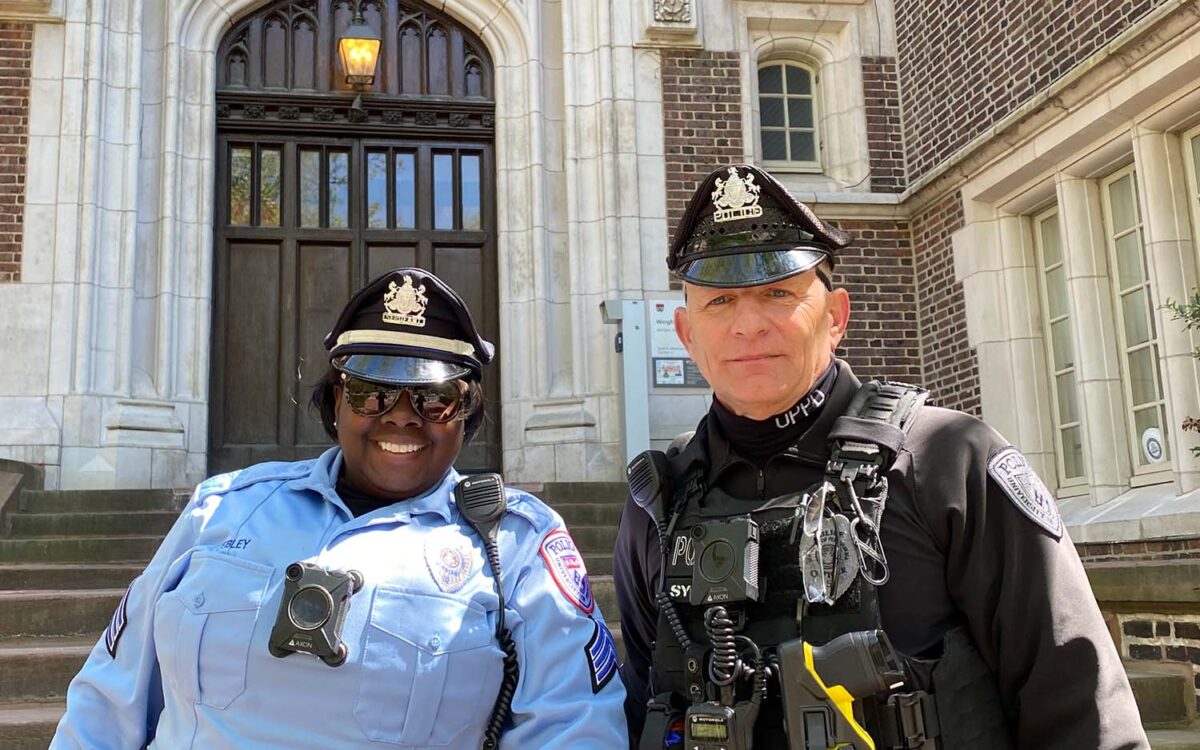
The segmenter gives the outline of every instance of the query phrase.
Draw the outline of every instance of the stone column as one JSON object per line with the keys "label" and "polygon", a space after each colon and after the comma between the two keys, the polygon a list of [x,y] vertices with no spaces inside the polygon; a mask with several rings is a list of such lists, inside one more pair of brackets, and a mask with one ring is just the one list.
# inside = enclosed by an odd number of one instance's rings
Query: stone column
{"label": "stone column", "polygon": [[1188,193],[1184,163],[1185,155],[1178,135],[1137,127],[1134,131],[1134,148],[1153,310],[1152,314],[1158,333],[1163,386],[1167,410],[1163,433],[1167,434],[1180,492],[1188,492],[1200,486],[1200,469],[1191,454],[1191,446],[1200,445],[1200,436],[1182,431],[1184,417],[1200,417],[1200,374],[1193,354],[1198,343],[1196,334],[1184,330],[1183,321],[1172,320],[1172,313],[1162,306],[1168,299],[1184,303],[1197,287],[1196,253],[1189,218],[1194,200]]}
{"label": "stone column", "polygon": [[1118,340],[1114,322],[1104,231],[1100,220],[1102,203],[1096,182],[1058,173],[1056,183],[1064,245],[1063,249],[1073,334],[1076,351],[1080,417],[1082,422],[1085,474],[1090,477],[1089,500],[1093,507],[1107,502],[1127,490],[1131,470],[1123,392],[1118,355],[1112,343]]}
{"label": "stone column", "polygon": [[998,212],[990,205],[968,202],[964,206],[967,224],[953,236],[955,275],[963,284],[967,321],[968,340],[978,355],[983,418],[1024,453],[1036,471],[1051,487],[1056,485],[1057,472],[1054,456],[1049,386],[1046,371],[1045,351],[1040,324],[1040,306],[1031,240],[1023,218]]}

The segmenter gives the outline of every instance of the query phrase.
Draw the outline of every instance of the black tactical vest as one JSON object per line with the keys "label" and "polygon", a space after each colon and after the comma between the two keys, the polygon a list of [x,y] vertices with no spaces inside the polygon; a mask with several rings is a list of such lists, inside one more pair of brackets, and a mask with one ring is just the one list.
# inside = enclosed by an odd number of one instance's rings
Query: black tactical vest
{"label": "black tactical vest", "polygon": [[[673,607],[660,607],[650,692],[680,712],[695,699],[714,699],[705,693],[704,657],[710,646],[704,622],[705,605],[692,606],[690,598],[697,544],[693,531],[705,522],[746,515],[757,523],[759,537],[759,600],[729,604],[738,632],[765,650],[798,637],[818,647],[847,632],[882,629],[876,589],[861,576],[832,605],[812,604],[798,612],[805,602],[800,556],[799,510],[804,494],[816,490],[819,484],[767,500],[735,498],[721,489],[703,487],[707,464],[694,459],[674,482],[673,511],[663,531],[662,589],[659,596],[671,599]],[[905,716],[880,699],[863,702],[864,722],[879,748],[918,747],[918,735],[933,737],[941,750],[1009,750],[1013,749],[992,675],[965,631],[957,630],[947,635],[944,657],[937,661],[905,660],[910,690],[936,692],[936,702],[928,696]],[[826,476],[838,472],[862,491],[865,477],[885,474],[903,442],[904,431],[926,395],[923,390],[901,384],[872,382],[864,384],[830,434],[833,457]],[[754,727],[755,748],[788,748],[778,685],[773,679]],[[690,649],[678,637],[682,629]],[[745,699],[746,685],[736,699]]]}

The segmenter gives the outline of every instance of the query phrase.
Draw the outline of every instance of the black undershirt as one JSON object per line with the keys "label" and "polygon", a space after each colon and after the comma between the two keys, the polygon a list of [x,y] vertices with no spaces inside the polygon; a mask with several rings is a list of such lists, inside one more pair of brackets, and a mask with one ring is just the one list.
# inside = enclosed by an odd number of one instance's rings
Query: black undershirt
{"label": "black undershirt", "polygon": [[339,476],[336,486],[336,492],[355,518],[378,509],[391,505],[399,501],[392,499],[383,499],[361,492],[346,480],[344,476]]}
{"label": "black undershirt", "polygon": [[813,423],[825,404],[836,378],[836,367],[831,359],[829,367],[816,381],[811,389],[792,408],[763,420],[756,420],[737,415],[730,411],[714,396],[712,410],[716,417],[721,431],[741,456],[753,462],[761,468],[771,456],[781,453],[797,442]]}

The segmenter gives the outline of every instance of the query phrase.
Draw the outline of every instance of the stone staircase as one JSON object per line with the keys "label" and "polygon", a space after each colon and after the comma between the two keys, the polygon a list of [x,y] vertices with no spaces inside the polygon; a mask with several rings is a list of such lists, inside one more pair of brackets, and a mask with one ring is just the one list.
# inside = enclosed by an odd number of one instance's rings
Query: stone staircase
{"label": "stone staircase", "polygon": [[[182,504],[173,491],[45,491],[24,489],[7,506],[0,500],[0,619],[0,750],[45,750],[61,715],[67,684],[80,667],[108,621],[126,586],[139,572],[162,539]],[[626,488],[621,483],[548,483],[520,486],[544,499],[563,516],[586,560],[595,596],[620,645],[620,628],[612,581],[612,549]],[[1127,666],[1154,750],[1200,750],[1200,733],[1190,664],[1131,663]]]}
{"label": "stone staircase", "polygon": [[141,571],[176,517],[180,505],[170,490],[50,491],[22,489],[16,501],[18,507],[4,515],[0,537],[0,748],[7,750],[45,750],[62,713],[66,687],[85,660],[108,621],[129,582]]}

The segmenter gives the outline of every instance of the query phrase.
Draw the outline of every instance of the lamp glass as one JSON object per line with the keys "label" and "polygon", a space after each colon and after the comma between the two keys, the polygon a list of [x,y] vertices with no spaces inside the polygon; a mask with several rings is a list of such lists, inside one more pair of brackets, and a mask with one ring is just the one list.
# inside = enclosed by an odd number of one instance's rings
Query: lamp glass
{"label": "lamp glass", "polygon": [[381,44],[379,36],[369,25],[354,22],[338,40],[338,48],[346,75],[347,84],[371,85],[374,81],[376,65]]}

